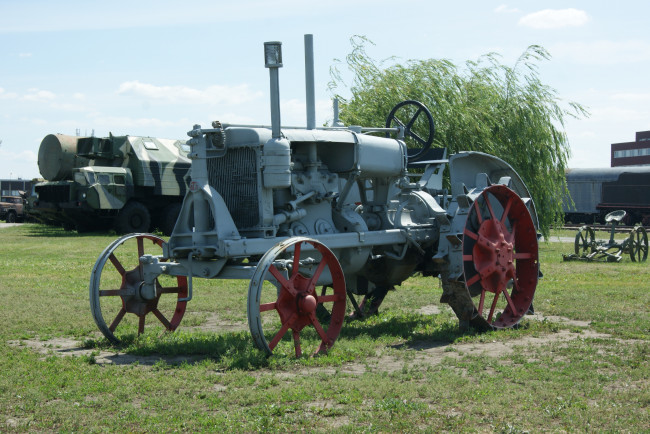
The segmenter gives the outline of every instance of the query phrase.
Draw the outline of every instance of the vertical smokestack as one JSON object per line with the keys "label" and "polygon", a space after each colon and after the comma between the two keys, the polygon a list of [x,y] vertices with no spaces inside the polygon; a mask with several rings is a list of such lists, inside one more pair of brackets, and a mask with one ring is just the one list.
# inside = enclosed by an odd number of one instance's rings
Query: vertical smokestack
{"label": "vertical smokestack", "polygon": [[315,129],[315,101],[314,68],[313,37],[310,33],[304,36],[305,52],[306,100],[307,120],[307,129]]}

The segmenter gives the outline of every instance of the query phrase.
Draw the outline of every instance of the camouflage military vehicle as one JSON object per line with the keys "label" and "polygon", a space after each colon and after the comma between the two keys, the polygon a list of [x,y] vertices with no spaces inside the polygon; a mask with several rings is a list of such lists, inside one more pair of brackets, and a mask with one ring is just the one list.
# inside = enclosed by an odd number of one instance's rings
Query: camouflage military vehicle
{"label": "camouflage military vehicle", "polygon": [[75,229],[80,232],[113,228],[119,233],[146,232],[156,228],[167,234],[171,233],[180,209],[187,187],[188,171],[190,167],[185,141],[133,136],[80,137],[52,134],[44,138],[39,148],[38,163],[40,172],[46,181],[35,185],[34,190],[36,197],[30,204],[29,214],[42,221],[61,224],[67,229]]}

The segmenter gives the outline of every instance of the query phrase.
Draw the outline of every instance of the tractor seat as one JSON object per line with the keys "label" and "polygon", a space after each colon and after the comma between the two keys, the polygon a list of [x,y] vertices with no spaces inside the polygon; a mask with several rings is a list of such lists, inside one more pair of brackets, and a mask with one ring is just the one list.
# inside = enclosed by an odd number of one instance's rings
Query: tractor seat
{"label": "tractor seat", "polygon": [[605,216],[605,220],[608,224],[609,223],[613,221],[620,222],[626,215],[626,211],[624,210],[617,210],[619,211],[614,211],[609,213]]}

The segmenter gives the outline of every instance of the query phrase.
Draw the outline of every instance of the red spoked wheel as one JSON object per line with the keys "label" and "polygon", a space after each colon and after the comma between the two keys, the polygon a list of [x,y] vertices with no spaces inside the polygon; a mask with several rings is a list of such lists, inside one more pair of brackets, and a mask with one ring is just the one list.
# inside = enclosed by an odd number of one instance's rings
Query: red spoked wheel
{"label": "red spoked wheel", "polygon": [[[323,244],[312,239],[300,237],[294,237],[277,244],[264,255],[259,262],[250,283],[248,297],[248,319],[250,331],[257,347],[271,355],[288,331],[292,331],[293,343],[296,357],[302,356],[301,332],[310,325],[315,330],[317,346],[314,354],[325,353],[332,347],[340,332],[345,318],[346,298],[345,280],[342,269],[335,255]],[[326,328],[317,318],[316,311],[324,307],[330,311],[329,324]],[[263,329],[271,330],[268,341]],[[323,286],[323,291],[317,291],[316,286]],[[331,289],[332,293],[326,294]]]}
{"label": "red spoked wheel", "polygon": [[[155,256],[162,254],[163,239],[150,234],[129,234],[118,239],[108,246],[99,257],[92,270],[89,287],[91,311],[96,324],[107,339],[114,343],[120,343],[115,332],[143,334],[145,327],[145,318],[150,314],[158,320],[154,323],[162,326],[164,330],[173,331],[178,327],[184,315],[187,301],[179,301],[186,297],[188,292],[187,277],[159,275],[155,280],[152,291],[145,288],[143,266],[138,259],[147,254]],[[164,293],[172,296],[162,297]]]}
{"label": "red spoked wheel", "polygon": [[463,235],[463,264],[465,283],[474,302],[474,316],[471,321],[474,326],[480,328],[507,328],[516,325],[527,312],[532,302],[538,279],[539,270],[537,233],[529,212],[524,203],[515,192],[503,185],[493,185],[485,189],[476,199],[470,208]]}

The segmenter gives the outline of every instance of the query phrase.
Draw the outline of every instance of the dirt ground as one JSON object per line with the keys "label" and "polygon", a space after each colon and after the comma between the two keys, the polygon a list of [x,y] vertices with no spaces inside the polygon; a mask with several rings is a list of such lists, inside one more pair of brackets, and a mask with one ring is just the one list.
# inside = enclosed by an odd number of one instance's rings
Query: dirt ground
{"label": "dirt ground", "polygon": [[[609,338],[607,334],[597,333],[589,329],[589,323],[555,316],[544,316],[538,314],[528,317],[537,320],[546,320],[560,323],[564,325],[582,327],[580,333],[566,330],[538,337],[528,336],[504,342],[488,342],[451,344],[437,341],[421,342],[407,347],[407,351],[413,351],[412,356],[408,358],[410,364],[439,365],[445,357],[459,358],[467,354],[482,354],[496,358],[509,354],[523,347],[539,346],[555,342],[562,342],[582,338]],[[13,346],[25,346],[46,356],[54,355],[63,356],[92,356],[94,351],[95,362],[100,365],[130,365],[136,363],[143,366],[150,366],[161,361],[174,365],[186,362],[191,363],[201,359],[205,356],[165,356],[159,355],[137,356],[119,352],[94,350],[83,348],[82,342],[69,338],[57,338],[48,340],[33,339],[8,342]],[[375,359],[362,363],[347,363],[340,367],[331,367],[332,371],[361,375],[368,370],[393,372],[402,369],[404,365],[404,359],[390,354],[379,354]],[[207,331],[224,331],[218,316],[209,317],[204,325],[195,328]],[[439,313],[439,306],[432,305],[420,308],[419,313],[431,315]],[[246,330],[248,326],[244,323],[234,325],[230,322],[230,330]],[[396,345],[395,349],[403,349],[405,345]],[[297,375],[294,371],[286,376]],[[286,374],[279,372],[279,377]],[[319,371],[323,371],[322,366]]]}

